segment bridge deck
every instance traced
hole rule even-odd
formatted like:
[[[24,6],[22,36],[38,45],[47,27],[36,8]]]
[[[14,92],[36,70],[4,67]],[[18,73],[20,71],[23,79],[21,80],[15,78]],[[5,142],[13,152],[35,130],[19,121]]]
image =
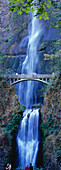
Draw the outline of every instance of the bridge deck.
[[[6,79],[29,79],[33,78],[42,79],[46,78],[49,79],[47,78],[52,78],[52,74],[21,74],[15,75],[17,74],[10,74],[12,75],[8,75],[7,74]]]

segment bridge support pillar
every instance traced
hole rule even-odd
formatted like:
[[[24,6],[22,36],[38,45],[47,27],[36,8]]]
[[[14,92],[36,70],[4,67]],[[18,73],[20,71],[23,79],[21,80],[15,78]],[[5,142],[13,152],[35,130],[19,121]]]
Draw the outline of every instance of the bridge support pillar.
[[[51,82],[51,79],[48,80]]]
[[[13,83],[15,83],[15,79],[13,79]]]
[[[47,83],[47,79],[46,77],[46,81]]]
[[[10,80],[10,86],[11,84],[11,78]]]

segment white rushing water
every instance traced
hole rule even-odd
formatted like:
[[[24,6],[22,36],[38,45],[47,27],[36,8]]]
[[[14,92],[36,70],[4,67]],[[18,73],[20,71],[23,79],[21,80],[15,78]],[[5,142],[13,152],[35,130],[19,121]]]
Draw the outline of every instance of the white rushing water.
[[[35,13],[35,11],[32,15],[32,20],[30,25],[29,23],[29,38],[27,50],[27,54],[24,62],[23,63],[22,68],[22,72],[20,73],[27,74],[32,74],[36,72],[37,70],[37,74],[39,69],[38,66],[38,56],[37,51],[41,35],[41,30],[42,32],[40,21],[34,17]],[[27,107],[25,108],[30,108],[30,106],[34,103],[32,102],[37,103],[37,94],[36,96],[38,86],[38,82],[28,81],[24,82],[21,82],[19,86],[19,100],[21,104],[21,102]]]
[[[37,103],[37,97],[36,93],[37,93],[38,84],[36,81],[36,85],[34,81],[27,81],[19,84],[19,99],[20,103],[24,104],[28,110],[26,109],[24,113],[24,118],[22,120],[21,125],[18,132],[17,139],[19,155],[19,166],[24,169],[26,165],[32,163],[33,167],[35,165],[38,149],[38,126],[39,114],[38,109],[33,110],[29,109],[30,107],[33,103]],[[41,35],[41,26],[38,19],[37,20],[35,16],[34,18],[35,13],[32,14],[31,28],[29,24],[29,39],[28,43],[27,54],[24,62],[23,63],[22,68],[22,72],[20,73],[27,74],[32,74],[36,72],[36,69],[38,73],[38,57],[37,50],[39,43]]]
[[[27,164],[30,165],[31,162],[34,167],[34,165],[36,160],[36,156],[38,149],[38,126],[39,114],[38,109],[31,111],[31,108],[30,110],[26,110],[24,113],[25,115],[21,123],[21,126],[19,131],[18,134],[17,138],[19,150],[19,166],[24,169]]]

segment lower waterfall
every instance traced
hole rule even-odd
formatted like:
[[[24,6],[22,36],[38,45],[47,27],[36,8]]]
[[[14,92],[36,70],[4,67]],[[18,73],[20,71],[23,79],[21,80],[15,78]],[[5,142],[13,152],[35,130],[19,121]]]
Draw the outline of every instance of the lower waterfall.
[[[38,148],[38,142],[39,144],[38,137],[38,125],[39,117],[39,113],[38,109],[34,109],[32,112],[31,108],[29,111],[27,108],[23,114],[24,117],[23,118],[21,123],[21,127],[19,129],[17,137],[18,148],[19,154],[19,167],[23,168],[24,169],[27,164],[28,166],[31,162],[34,167],[36,160],[36,159]]]

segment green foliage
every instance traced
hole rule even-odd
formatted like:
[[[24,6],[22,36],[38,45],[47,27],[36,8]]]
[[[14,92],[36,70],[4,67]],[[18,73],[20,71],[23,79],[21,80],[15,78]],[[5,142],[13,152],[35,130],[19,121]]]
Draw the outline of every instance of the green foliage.
[[[51,64],[50,71],[53,72],[61,72],[61,49],[60,51],[61,47],[61,39],[58,39],[54,41],[50,41],[42,43],[40,47],[41,49],[45,47],[46,47],[45,54],[44,55],[45,59],[43,60],[50,60],[50,66]],[[51,17],[50,22],[50,26],[48,27],[56,27],[54,28],[58,29],[58,33],[61,29],[61,13],[60,15],[61,2],[59,1],[51,0],[50,8],[48,12],[49,17]],[[48,52],[49,50],[49,54]]]
[[[8,74],[9,73],[13,70],[12,69],[7,67],[6,62],[7,57],[10,58],[12,56],[8,55],[9,56],[1,54],[0,55],[0,65],[1,63],[0,72],[0,77],[3,78],[4,78],[4,74]]]
[[[9,142],[11,145],[9,156],[9,159],[11,159],[12,153],[11,149],[12,151],[12,147],[13,135],[15,135],[18,129],[20,119],[22,118],[23,111],[25,110],[25,106],[21,104],[16,111],[15,109],[13,113],[11,116],[11,122],[7,124],[9,125],[6,125],[5,130],[6,130],[5,135],[7,139],[8,137],[9,141]]]
[[[12,129],[11,131],[15,131],[15,133],[18,128],[19,121],[22,116],[23,111],[25,110],[25,106],[21,104],[18,108],[17,112],[15,109],[14,112],[11,117],[11,124],[8,125],[12,127]]]
[[[61,138],[60,123],[60,110],[58,111],[59,106],[60,102],[59,103],[60,99],[60,74],[58,74],[58,75],[54,81],[54,86],[50,87],[52,86],[49,87],[48,92],[46,95],[45,105],[44,106],[44,110],[43,110],[44,112],[42,118],[42,124],[40,125],[40,129],[42,129],[43,133],[43,153],[44,161],[44,165],[46,165],[46,161],[50,161],[48,160],[51,158],[51,154],[54,160],[56,159],[57,165],[57,167],[59,167],[58,165],[60,165],[60,159],[61,147],[61,143],[60,136]],[[48,103],[49,99],[51,102],[51,107],[49,107]],[[52,103],[54,107],[52,109]],[[56,102],[57,104],[57,109],[56,106]],[[47,169],[49,169],[48,166]],[[52,90],[53,88],[53,92]],[[55,162],[54,163],[55,165]]]
[[[59,124],[55,124],[55,120],[56,119],[52,118],[52,113],[49,113],[47,118],[46,123],[41,122],[43,123],[40,125],[40,127],[42,130],[44,135],[44,139],[54,132],[57,133],[59,132],[59,127],[60,125]],[[42,117],[42,119],[43,119],[43,118]]]
[[[46,52],[44,52],[44,56],[45,58],[43,59],[47,61],[48,59],[50,62],[50,72],[61,72],[61,52],[60,48],[61,44],[61,40],[59,38],[58,40],[50,41],[47,42],[46,40],[45,42],[41,44],[40,48],[44,48],[46,45]],[[48,55],[48,51],[50,51],[49,53]],[[48,71],[49,71],[49,70],[48,69]]]
[[[35,170],[43,170],[43,168],[41,167],[37,168],[35,164],[34,169]],[[14,170],[21,170],[19,169],[23,170],[21,167],[19,167]]]
[[[61,29],[61,16],[60,12],[61,6],[61,1],[59,1],[51,0],[51,3],[49,12],[49,16],[54,18],[50,21],[51,25],[49,25],[60,29]]]
[[[49,0],[45,0],[41,2],[40,0],[37,2],[37,0],[25,0],[27,1],[21,0],[9,0],[9,9],[12,13],[13,12],[17,11],[19,15],[20,13],[20,15],[25,12],[26,13],[28,13],[36,11],[36,15],[34,15],[38,17],[36,18],[42,19],[43,18],[45,20],[49,19],[47,12],[47,8],[50,8],[51,1]]]
[[[4,164],[10,161],[10,163],[13,158],[12,154],[13,154],[12,148],[12,144],[13,138],[15,135],[18,128],[20,119],[22,118],[23,112],[25,110],[25,106],[21,104],[19,105],[17,96],[15,95],[15,100],[17,104],[18,102],[18,106],[15,106],[14,104],[14,111],[12,110],[11,112],[10,107],[11,107],[9,103],[9,108],[7,114],[6,111],[7,108],[9,102],[10,103],[12,98],[15,93],[14,92],[11,86],[10,88],[6,83],[5,79],[2,79],[0,83],[0,89],[1,87],[0,94],[0,99],[1,103],[0,101],[1,107],[1,111],[0,116],[1,124],[2,136],[3,136],[5,140],[3,140],[3,144],[1,145],[6,145],[8,149],[8,158],[6,157],[4,161]],[[11,94],[12,96],[10,96]]]
[[[38,169],[35,164],[34,166],[34,170],[41,170],[45,169],[40,166]]]
[[[0,86],[0,105],[3,110],[3,115],[5,113],[6,103],[5,102],[5,98],[4,97],[7,91],[6,86],[6,82],[4,78],[2,77],[1,83]],[[2,96],[2,101],[1,99]]]
[[[23,170],[21,167],[21,166],[15,169],[16,170]]]
[[[46,92],[47,86],[46,84],[43,84],[43,86],[41,86],[39,92],[40,92],[40,96],[41,98],[44,97]]]

